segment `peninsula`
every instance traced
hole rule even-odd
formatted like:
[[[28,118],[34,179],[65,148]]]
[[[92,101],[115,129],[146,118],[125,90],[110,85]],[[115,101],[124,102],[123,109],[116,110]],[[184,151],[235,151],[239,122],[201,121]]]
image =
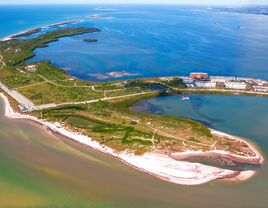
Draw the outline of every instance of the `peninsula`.
[[[49,42],[55,41],[59,38],[101,31],[95,28],[66,28],[48,32],[32,39],[22,40],[11,38],[0,42],[0,84],[6,104],[6,116],[32,120],[46,126],[52,130],[91,147],[99,151],[109,154],[142,171],[162,179],[179,184],[194,185],[208,182],[215,179],[226,178],[248,175],[255,171],[232,170],[232,168],[221,168],[198,163],[189,162],[184,159],[196,155],[220,159],[220,164],[228,161],[234,163],[251,164],[260,165],[264,159],[254,146],[243,139],[212,130],[200,123],[189,119],[166,116],[149,115],[131,111],[129,107],[138,100],[161,95],[174,94],[182,96],[183,93],[221,93],[259,95],[268,96],[266,91],[257,91],[253,88],[246,87],[245,89],[228,88],[223,84],[211,85],[203,82],[214,82],[208,77],[167,77],[125,80],[99,83],[80,80],[70,76],[65,72],[48,61],[43,61],[31,63],[25,61],[34,55],[33,50],[39,47],[46,47]],[[236,79],[231,81],[248,83],[250,80],[240,80]],[[262,87],[266,87],[267,82],[263,81]],[[203,85],[197,85],[201,81]]]

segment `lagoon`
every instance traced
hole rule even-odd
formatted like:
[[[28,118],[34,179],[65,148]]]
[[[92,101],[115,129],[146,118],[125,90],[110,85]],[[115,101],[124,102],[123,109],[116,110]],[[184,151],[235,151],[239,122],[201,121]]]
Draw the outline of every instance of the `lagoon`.
[[[50,43],[49,47],[35,50],[36,56],[29,61],[51,60],[55,64],[74,76],[85,80],[104,81],[129,78],[186,75],[194,71],[206,72],[212,75],[224,75],[268,79],[267,67],[268,63],[266,52],[268,48],[268,15],[211,11],[204,7],[170,6],[158,5],[152,6],[146,5],[124,6],[113,6],[114,10],[96,10],[91,6],[84,6],[78,16],[79,6],[73,8],[74,17],[84,21],[74,26],[95,27],[101,29],[101,32],[68,38],[62,38],[58,42]],[[110,72],[121,72],[122,76],[109,77]],[[93,38],[99,41],[90,43],[82,41],[87,38]],[[70,7],[63,7],[60,14],[64,14],[67,9],[70,13]]]
[[[140,101],[130,108],[137,112],[165,115],[171,115],[173,116],[190,118],[199,121],[212,128],[231,134],[251,139],[262,147],[264,151],[268,152],[268,138],[267,140],[268,130],[266,127],[268,126],[268,97],[239,96],[222,95],[186,95],[191,99],[187,100],[182,100],[180,96],[167,96],[154,98]]]

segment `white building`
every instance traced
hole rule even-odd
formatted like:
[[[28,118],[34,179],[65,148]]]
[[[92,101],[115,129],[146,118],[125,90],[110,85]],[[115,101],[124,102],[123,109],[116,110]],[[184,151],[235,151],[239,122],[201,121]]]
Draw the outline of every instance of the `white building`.
[[[188,77],[184,77],[183,79],[182,77],[182,82],[185,84],[193,84],[194,83],[194,79]]]
[[[229,89],[244,90],[245,90],[247,86],[245,82],[225,82],[225,88]]]
[[[24,68],[28,71],[33,72],[37,71],[36,70],[36,65],[32,64],[28,65]]]
[[[258,79],[252,78],[238,77],[235,79],[238,81],[245,81],[250,82],[250,81],[254,82]]]
[[[232,81],[236,80],[236,77],[228,76],[210,76],[211,81],[214,82],[218,82],[223,83],[227,81]]]
[[[195,83],[196,87],[201,88],[216,88],[216,82],[206,81],[196,81]]]
[[[268,85],[267,87],[265,86],[259,86],[253,85],[255,86],[252,86],[254,90],[254,91],[259,92],[268,92]]]

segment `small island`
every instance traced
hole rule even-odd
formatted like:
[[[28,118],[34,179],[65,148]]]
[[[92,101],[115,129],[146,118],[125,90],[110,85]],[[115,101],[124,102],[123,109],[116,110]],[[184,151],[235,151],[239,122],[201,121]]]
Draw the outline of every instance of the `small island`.
[[[97,39],[87,38],[82,40],[85,42],[89,42],[89,43],[93,42],[97,42],[98,40]]]
[[[246,94],[254,96],[258,95],[267,96],[267,91],[256,91],[260,88],[249,87],[247,79],[233,78],[225,78],[234,84],[223,83],[214,85],[214,81],[205,74],[199,73],[193,74],[189,77],[174,76],[170,77],[148,78],[106,82],[92,82],[76,79],[48,61],[42,61],[28,64],[26,60],[34,56],[33,49],[40,47],[46,47],[48,43],[63,37],[99,32],[101,30],[94,28],[67,28],[48,32],[32,39],[20,40],[13,38],[0,42],[0,84],[6,104],[6,116],[19,119],[29,119],[46,126],[54,131],[97,150],[113,156],[131,166],[156,177],[178,184],[193,185],[205,183],[214,179],[236,177],[246,172],[220,168],[203,164],[187,162],[186,159],[193,156],[213,157],[223,163],[227,160],[238,163],[258,165],[262,163],[263,157],[253,145],[244,139],[213,130],[198,122],[185,118],[176,118],[171,116],[149,115],[131,111],[130,107],[136,102],[142,99],[167,95],[182,95],[186,93]],[[128,72],[116,72],[106,76],[130,75]],[[265,88],[268,82],[252,79],[251,82],[263,83],[261,87]],[[87,42],[97,42],[93,39],[83,39]],[[242,82],[246,82],[245,90],[239,87],[245,86]],[[213,77],[220,80],[224,77]]]

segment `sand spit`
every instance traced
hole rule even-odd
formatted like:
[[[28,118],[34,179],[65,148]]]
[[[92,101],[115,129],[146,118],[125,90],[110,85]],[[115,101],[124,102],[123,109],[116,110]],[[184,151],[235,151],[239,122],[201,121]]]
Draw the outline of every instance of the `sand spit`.
[[[39,32],[43,29],[47,29],[53,27],[62,26],[74,23],[77,23],[82,21],[84,20],[71,20],[69,21],[61,22],[53,24],[46,25],[41,27],[38,27],[30,29],[14,34],[10,35],[0,39],[0,43],[2,40],[2,42],[10,40],[18,37],[22,37],[26,36]]]
[[[18,119],[25,119],[33,121],[47,127],[52,131],[63,135],[71,139],[96,150],[114,157],[134,168],[143,172],[163,180],[182,185],[197,185],[206,183],[217,179],[230,178],[238,180],[246,180],[254,174],[254,171],[242,171],[244,172],[223,169],[202,164],[176,160],[167,155],[154,152],[147,153],[142,156],[137,156],[131,153],[125,152],[117,152],[110,148],[102,145],[87,136],[77,132],[73,132],[66,129],[59,123],[53,123],[42,120],[35,117],[18,113],[12,109],[7,98],[4,94],[0,94],[5,103],[5,116],[9,118]],[[230,155],[228,152],[218,152],[218,154],[223,154]],[[188,155],[189,151],[184,153],[179,153],[181,156],[185,154]],[[260,155],[259,152],[256,156]],[[200,152],[196,153],[200,155]]]

